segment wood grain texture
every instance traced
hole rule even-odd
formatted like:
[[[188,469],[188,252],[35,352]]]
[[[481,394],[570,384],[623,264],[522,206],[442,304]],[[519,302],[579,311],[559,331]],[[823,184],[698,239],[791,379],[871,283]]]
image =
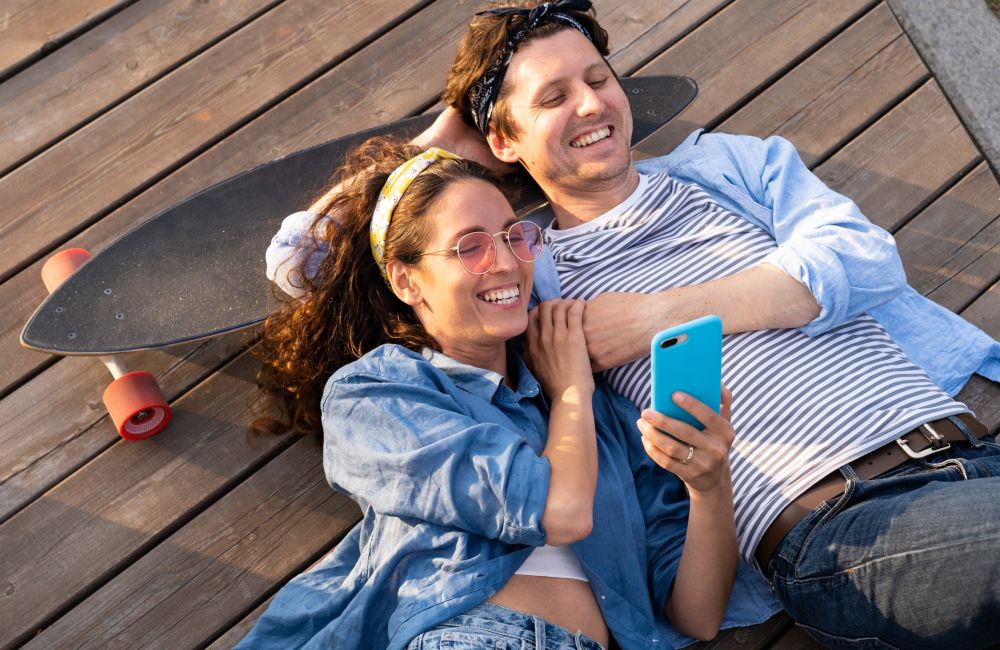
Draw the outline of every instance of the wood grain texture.
[[[113,378],[104,366],[96,358],[74,357],[60,361],[0,401],[0,523],[87,462],[120,440],[119,436],[106,411],[102,398],[103,391]],[[180,346],[169,351],[144,352],[125,358],[129,368],[153,373],[168,401],[173,401],[233,357],[245,345],[247,336],[243,332],[199,343]],[[50,386],[43,400],[38,395]]]
[[[174,404],[174,418],[168,435],[160,435],[137,444],[120,441],[0,526],[0,573],[4,598],[0,599],[0,648],[23,642],[44,622],[145,553],[162,536],[239,483],[255,466],[269,459],[292,441],[286,437],[250,438],[245,431],[251,415],[247,398],[255,393],[256,362],[245,354],[212,376]]]
[[[0,152],[0,174],[113,106],[129,95],[154,82],[164,74],[274,4],[277,0],[231,0],[224,2],[206,2],[202,0],[144,0],[128,7],[0,85],[0,139],[5,143]]]
[[[804,162],[811,167],[837,150],[852,137],[895,105],[902,97],[928,78],[929,73],[887,6],[883,3],[860,18],[818,51],[784,75],[735,114],[717,127],[715,131],[768,137],[774,135],[782,136],[795,144]]]
[[[70,2],[55,0],[9,0],[0,5],[0,78],[4,77],[17,67],[43,55],[135,0],[77,0]]]
[[[157,179],[288,94],[290,88],[305,82],[367,38],[378,35],[392,20],[415,5],[417,0],[393,3],[391,12],[376,11],[377,0],[360,0],[333,4],[320,0],[290,0],[164,78],[0,179],[0,197],[9,217],[0,223],[0,278],[4,278],[69,236],[79,231]]]
[[[316,538],[333,545],[361,516],[355,502],[329,488],[321,469],[321,449],[313,439],[302,439],[161,543],[31,641],[26,648],[48,648],[63,644],[77,648],[133,647],[176,649],[198,647],[205,639],[214,636],[267,593],[275,582],[284,582],[312,557]]]
[[[700,88],[699,97],[678,119],[659,130],[640,147],[642,152],[653,154],[671,150],[694,129],[713,126],[817,48],[818,44],[834,36],[876,4],[866,0],[851,0],[833,3],[811,0],[741,0],[728,6],[641,69],[640,74],[685,74],[697,80]]]
[[[954,312],[960,312],[1000,277],[1000,186],[987,165],[982,162],[957,184],[895,233],[896,242],[911,286]]]
[[[831,188],[852,198],[870,220],[888,230],[893,231],[924,207],[976,164],[982,158],[935,81],[928,81],[891,111],[814,170]]]

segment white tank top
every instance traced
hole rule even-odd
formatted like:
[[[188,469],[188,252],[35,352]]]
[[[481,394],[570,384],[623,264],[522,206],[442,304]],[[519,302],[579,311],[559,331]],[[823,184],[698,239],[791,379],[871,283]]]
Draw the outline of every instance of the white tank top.
[[[577,557],[569,546],[555,546],[547,545],[535,548],[515,574],[547,577],[566,578],[590,582],[584,573]]]

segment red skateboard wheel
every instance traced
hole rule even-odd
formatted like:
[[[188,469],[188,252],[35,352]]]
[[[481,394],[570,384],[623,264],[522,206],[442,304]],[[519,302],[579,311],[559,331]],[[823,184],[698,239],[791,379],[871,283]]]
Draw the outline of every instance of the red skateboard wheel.
[[[154,435],[166,427],[171,418],[172,412],[152,374],[142,371],[126,373],[107,386],[103,397],[105,405],[121,437],[127,440],[140,440]]]
[[[43,266],[41,272],[42,280],[50,294],[81,266],[91,258],[91,252],[81,248],[72,248],[58,252],[48,259]]]

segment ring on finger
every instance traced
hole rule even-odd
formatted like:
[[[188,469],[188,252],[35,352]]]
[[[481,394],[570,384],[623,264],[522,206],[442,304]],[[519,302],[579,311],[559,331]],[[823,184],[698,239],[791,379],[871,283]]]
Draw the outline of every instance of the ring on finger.
[[[680,463],[685,465],[689,464],[692,459],[693,459],[694,455],[695,449],[692,445],[688,445],[688,452],[687,457],[680,461]]]

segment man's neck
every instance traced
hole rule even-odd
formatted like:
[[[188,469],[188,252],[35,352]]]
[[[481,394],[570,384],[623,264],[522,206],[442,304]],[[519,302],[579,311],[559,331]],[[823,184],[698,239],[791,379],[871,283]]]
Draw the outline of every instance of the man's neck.
[[[638,171],[630,164],[627,174],[623,175],[621,182],[607,187],[596,187],[592,189],[570,188],[561,188],[547,193],[548,200],[559,229],[567,229],[593,220],[624,202],[637,188],[639,181]]]

